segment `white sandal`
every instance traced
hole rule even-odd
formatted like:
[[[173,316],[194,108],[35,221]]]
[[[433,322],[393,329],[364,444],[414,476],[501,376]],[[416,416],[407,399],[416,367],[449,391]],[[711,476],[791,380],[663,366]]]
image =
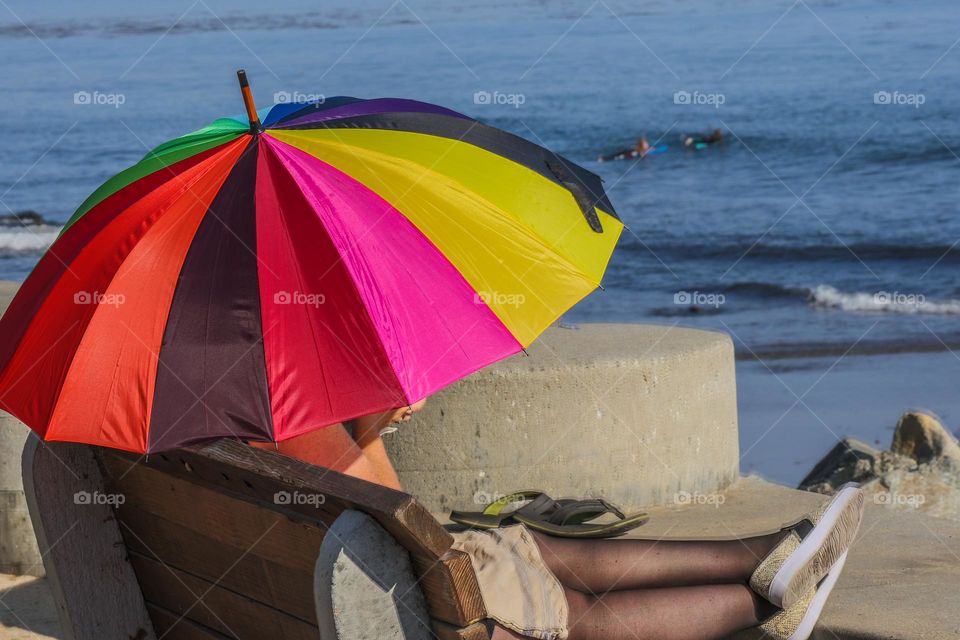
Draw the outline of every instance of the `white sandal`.
[[[841,487],[832,499],[791,527],[791,531],[760,563],[750,579],[750,586],[757,593],[776,606],[788,610],[825,576],[852,544],[860,525],[864,508],[864,494],[857,484],[851,483]]]
[[[847,558],[847,552],[844,552],[817,587],[808,591],[806,595],[791,608],[781,611],[765,622],[760,627],[772,640],[807,640],[812,633],[822,613],[828,599],[841,573]]]

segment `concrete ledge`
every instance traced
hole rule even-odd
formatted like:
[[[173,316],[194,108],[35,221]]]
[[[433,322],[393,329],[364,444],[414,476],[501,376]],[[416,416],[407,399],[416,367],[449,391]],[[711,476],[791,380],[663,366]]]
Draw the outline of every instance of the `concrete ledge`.
[[[576,329],[551,328],[529,349],[529,356],[519,355],[483,370],[437,394],[420,415],[385,440],[404,487],[435,513],[445,515],[451,508],[476,509],[496,496],[520,489],[543,489],[557,496],[602,496],[629,509],[674,502],[687,495],[720,491],[738,478],[739,460],[733,344],[725,334],[666,326],[589,324]]]
[[[0,412],[0,574],[44,576],[44,568],[25,499],[21,474],[21,453],[30,431],[23,423],[4,412]]]
[[[21,475],[21,452],[30,431],[22,422],[0,410],[0,573],[6,574],[43,576],[44,571],[34,532],[28,515]],[[0,280],[0,316],[5,311],[19,287],[19,283]]]

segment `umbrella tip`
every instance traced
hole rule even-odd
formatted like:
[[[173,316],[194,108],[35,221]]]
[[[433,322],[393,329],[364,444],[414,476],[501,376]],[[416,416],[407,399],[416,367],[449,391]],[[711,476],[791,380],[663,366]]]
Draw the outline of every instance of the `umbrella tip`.
[[[260,132],[262,128],[257,112],[245,70],[239,68],[237,75],[240,86],[243,99],[250,125],[251,133],[255,134]]]

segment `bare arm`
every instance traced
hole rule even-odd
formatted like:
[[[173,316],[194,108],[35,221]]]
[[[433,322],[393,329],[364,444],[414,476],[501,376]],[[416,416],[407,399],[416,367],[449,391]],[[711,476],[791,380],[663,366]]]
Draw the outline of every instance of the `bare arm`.
[[[378,464],[374,463],[376,456],[372,457],[353,439],[348,431],[340,424],[335,424],[291,438],[276,444],[251,442],[251,446],[270,450],[274,449],[287,456],[315,465],[328,468],[348,475],[379,484],[386,484],[382,479],[384,475]]]
[[[399,490],[401,489],[399,478],[388,456],[380,434],[381,429],[390,424],[393,412],[362,417],[352,422],[353,436],[360,449],[379,479],[379,484]]]

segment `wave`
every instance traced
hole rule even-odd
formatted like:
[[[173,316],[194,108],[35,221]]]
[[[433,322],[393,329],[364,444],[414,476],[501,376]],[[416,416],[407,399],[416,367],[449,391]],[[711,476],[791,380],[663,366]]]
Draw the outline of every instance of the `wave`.
[[[314,13],[279,15],[275,14],[251,15],[225,15],[221,17],[211,15],[187,16],[175,21],[168,19],[111,19],[95,21],[82,21],[76,20],[57,22],[8,23],[0,25],[0,37],[14,37],[65,38],[86,35],[124,35],[179,34],[218,31],[265,31],[291,29],[335,29],[358,20],[359,16],[353,13],[341,14],[323,15]],[[397,15],[383,19],[387,23],[401,23],[409,20],[409,16]]]
[[[750,295],[763,298],[789,298],[806,297],[810,294],[810,289],[805,287],[796,287],[764,282],[741,282],[728,285],[721,290],[725,294],[741,294]]]
[[[728,301],[746,298],[755,298],[763,301],[778,300],[792,301],[798,304],[805,303],[813,307],[860,313],[884,313],[914,315],[960,315],[960,300],[940,300],[928,299],[924,294],[893,291],[859,292],[844,292],[830,285],[823,284],[812,287],[794,286],[764,282],[740,282],[724,286],[708,285],[690,288],[690,291],[719,293]],[[653,316],[676,316],[691,313],[718,313],[720,308],[715,309],[708,306],[683,305],[651,310]]]
[[[852,312],[910,314],[925,315],[960,315],[960,300],[929,300],[921,294],[907,294],[899,292],[889,292],[881,291],[872,293],[858,292],[842,292],[829,285],[820,285],[809,290],[808,301],[814,306]]]
[[[0,258],[18,257],[31,254],[39,254],[46,250],[56,239],[61,228],[54,226],[39,226],[35,227],[25,227],[18,229],[0,229]]]
[[[624,250],[649,255],[651,251],[657,255],[678,256],[687,259],[710,258],[755,260],[759,259],[798,262],[813,262],[835,260],[885,260],[928,259],[952,262],[960,261],[960,244],[912,244],[908,242],[898,243],[856,243],[844,245],[834,244],[752,244],[752,241],[715,243],[668,243],[643,245],[629,234],[624,234],[621,245]]]

